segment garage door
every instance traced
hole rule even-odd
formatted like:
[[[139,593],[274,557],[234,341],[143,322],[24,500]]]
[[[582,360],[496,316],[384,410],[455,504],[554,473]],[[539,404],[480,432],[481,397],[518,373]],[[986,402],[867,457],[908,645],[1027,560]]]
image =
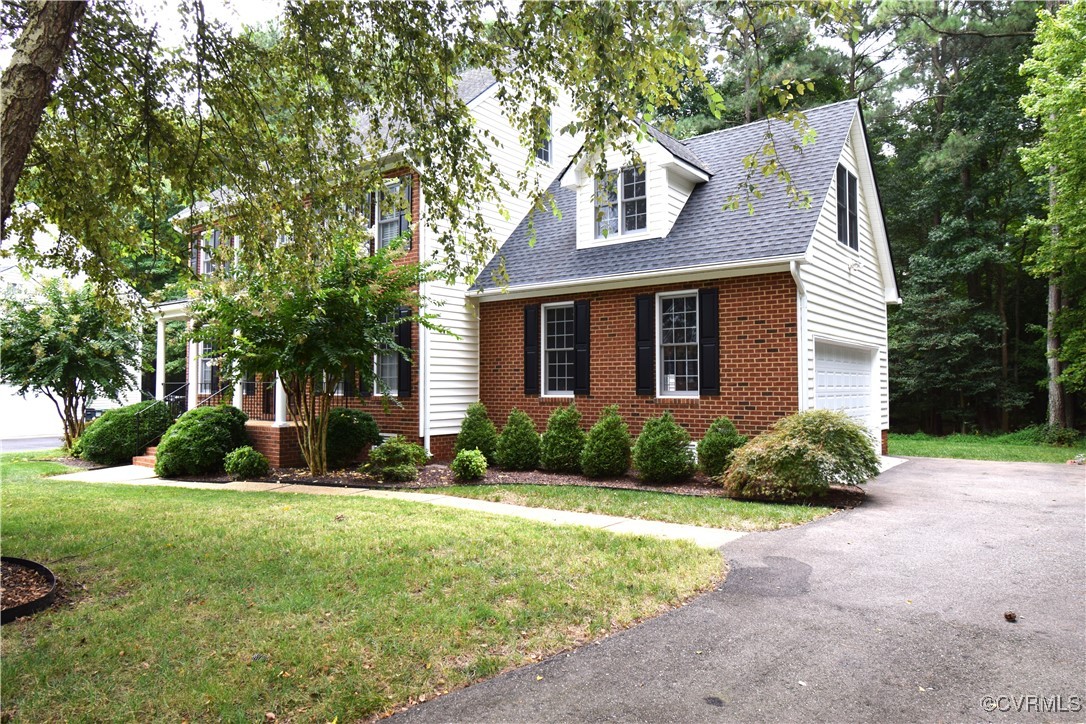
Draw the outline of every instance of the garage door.
[[[816,372],[815,405],[818,409],[841,410],[871,430],[874,416],[875,402],[872,369],[872,352],[865,349],[819,342],[816,346]]]

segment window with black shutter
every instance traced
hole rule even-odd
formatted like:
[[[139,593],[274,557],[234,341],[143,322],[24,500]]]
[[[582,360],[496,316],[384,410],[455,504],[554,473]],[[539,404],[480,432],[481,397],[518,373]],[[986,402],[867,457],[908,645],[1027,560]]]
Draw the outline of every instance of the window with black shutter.
[[[858,215],[857,178],[840,163],[837,168],[836,190],[837,204],[837,220],[838,242],[858,251],[859,242],[858,233]]]

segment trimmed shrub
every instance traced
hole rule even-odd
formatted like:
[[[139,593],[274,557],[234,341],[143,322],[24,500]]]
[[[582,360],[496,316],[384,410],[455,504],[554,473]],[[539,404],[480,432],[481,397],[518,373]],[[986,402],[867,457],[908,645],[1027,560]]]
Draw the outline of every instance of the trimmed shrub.
[[[426,463],[428,455],[422,446],[410,442],[402,436],[396,435],[371,450],[369,462],[366,466],[367,471],[390,483],[408,482],[418,479],[418,469]]]
[[[704,437],[697,445],[697,451],[699,468],[707,475],[711,477],[717,477],[727,468],[735,451],[748,441],[747,437],[739,434],[735,426],[730,419],[725,416],[717,419],[711,424]]]
[[[581,455],[585,441],[585,432],[580,428],[581,414],[573,403],[566,407],[558,407],[549,417],[546,429],[541,438],[540,451],[540,462],[543,469],[548,471],[570,473],[581,473]]]
[[[530,417],[524,412],[514,408],[510,413],[507,423],[499,437],[496,452],[497,462],[501,467],[511,470],[534,470],[539,466],[540,456],[540,437]]]
[[[498,441],[498,434],[493,422],[489,419],[485,405],[479,401],[468,406],[466,415],[454,444],[454,454],[464,450],[478,449],[486,458],[489,464],[496,464],[496,453]]]
[[[334,408],[329,411],[326,450],[327,461],[330,469],[344,468],[355,461],[366,445],[378,445],[381,441],[377,424],[371,415],[362,411],[345,408]]]
[[[90,423],[74,445],[72,453],[78,457],[105,465],[128,464],[133,457],[143,454],[146,447],[161,436],[170,426],[173,421],[167,405],[160,401],[151,400],[105,411],[101,416]]]
[[[670,412],[666,411],[662,416],[647,421],[633,448],[632,462],[634,467],[645,482],[664,484],[684,481],[692,476],[695,470],[694,454],[690,447],[690,437],[687,431],[675,421]]]
[[[780,420],[768,431],[736,451],[731,464],[722,479],[724,486],[732,496],[782,501],[814,497],[825,494],[832,483],[861,484],[879,473],[879,459],[875,452],[873,442],[865,429],[842,412],[826,410],[813,410],[795,414]]]
[[[584,474],[590,478],[618,477],[624,475],[629,469],[631,457],[631,439],[627,425],[619,414],[617,406],[611,406],[604,409],[598,422],[589,430],[581,456],[581,467]]]
[[[244,446],[234,450],[227,454],[224,460],[225,471],[234,480],[245,480],[267,476],[270,471],[269,461],[264,455],[250,446]]]
[[[458,481],[473,481],[482,479],[486,475],[487,465],[485,456],[479,450],[461,450],[456,456],[451,465],[452,472]]]
[[[247,416],[237,408],[223,405],[197,407],[183,414],[164,434],[156,452],[155,473],[160,476],[190,475],[222,471],[227,453],[250,443],[244,427]]]

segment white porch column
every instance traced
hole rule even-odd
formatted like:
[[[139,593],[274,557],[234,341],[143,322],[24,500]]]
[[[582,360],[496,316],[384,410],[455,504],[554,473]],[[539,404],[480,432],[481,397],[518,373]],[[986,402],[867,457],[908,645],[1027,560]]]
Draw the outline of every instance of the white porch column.
[[[166,372],[166,352],[165,329],[165,319],[161,316],[156,319],[156,359],[155,376],[155,396],[157,400],[164,400],[165,396]]]
[[[190,340],[187,345],[187,350],[189,359],[187,372],[188,384],[188,409],[195,409],[198,403],[199,371],[199,365],[198,344],[194,341]]]
[[[274,424],[277,426],[285,426],[287,423],[287,397],[285,388],[278,373],[276,373],[275,404],[275,417]]]
[[[243,406],[243,397],[244,393],[243,386],[243,381],[239,381],[234,385],[233,400],[233,406],[241,410]]]

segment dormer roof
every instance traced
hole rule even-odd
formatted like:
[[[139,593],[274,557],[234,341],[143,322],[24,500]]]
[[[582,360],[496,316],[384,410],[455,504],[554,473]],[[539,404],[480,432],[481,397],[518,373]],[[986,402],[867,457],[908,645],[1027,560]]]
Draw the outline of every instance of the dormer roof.
[[[543,211],[533,212],[535,243],[530,245],[529,218],[524,219],[480,274],[472,288],[476,293],[504,288],[532,287],[651,272],[664,272],[802,258],[807,249],[850,130],[859,113],[859,102],[850,100],[806,111],[807,122],[816,133],[815,142],[794,151],[799,138],[790,124],[777,121],[769,122],[781,164],[788,170],[797,189],[810,193],[811,203],[807,209],[792,203],[781,181],[759,175],[756,180],[764,197],[754,200],[754,214],[749,214],[742,203],[738,210],[725,210],[726,201],[747,181],[743,158],[760,150],[766,142],[767,123],[763,121],[704,134],[681,142],[657,131],[653,136],[673,155],[712,176],[695,187],[667,236],[580,249],[576,244],[576,191],[556,181],[549,189],[561,215]]]

